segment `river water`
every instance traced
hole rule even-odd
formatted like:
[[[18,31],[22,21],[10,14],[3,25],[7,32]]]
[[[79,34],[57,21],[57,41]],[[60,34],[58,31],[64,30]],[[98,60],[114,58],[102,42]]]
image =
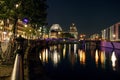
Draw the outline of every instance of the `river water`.
[[[93,46],[86,46],[83,48],[79,45],[81,44],[56,44],[58,45],[47,46],[49,47],[45,48],[39,53],[39,57],[45,69],[47,74],[51,80],[120,80],[120,50],[115,50],[108,48],[99,47]]]

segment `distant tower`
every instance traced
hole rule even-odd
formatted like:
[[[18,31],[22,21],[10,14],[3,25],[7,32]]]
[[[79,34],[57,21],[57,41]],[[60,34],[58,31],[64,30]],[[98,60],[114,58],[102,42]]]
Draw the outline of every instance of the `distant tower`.
[[[71,26],[70,25],[70,29],[69,33],[75,36],[74,37],[76,40],[78,37],[78,32],[75,24],[73,22]]]

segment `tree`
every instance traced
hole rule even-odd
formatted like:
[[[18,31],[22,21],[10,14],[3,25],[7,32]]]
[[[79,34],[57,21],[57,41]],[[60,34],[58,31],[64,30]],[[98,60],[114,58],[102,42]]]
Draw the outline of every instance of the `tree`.
[[[46,24],[47,12],[48,11],[46,11],[48,7],[46,3],[46,0],[1,0],[0,3],[0,19],[4,19],[4,20],[8,19],[12,19],[13,21],[13,32],[15,35],[16,25],[18,21],[18,19],[23,20],[25,18],[27,18],[28,19],[30,24],[31,24],[33,28],[39,28],[37,27],[42,26]]]
[[[22,11],[24,15],[24,17],[29,19],[30,23],[34,26],[31,27],[35,27],[34,28],[42,26],[46,24],[47,13],[46,9],[47,11],[48,6],[46,4],[46,0],[31,0],[27,1],[29,0],[24,0],[24,3],[22,4],[23,8],[23,11]]]

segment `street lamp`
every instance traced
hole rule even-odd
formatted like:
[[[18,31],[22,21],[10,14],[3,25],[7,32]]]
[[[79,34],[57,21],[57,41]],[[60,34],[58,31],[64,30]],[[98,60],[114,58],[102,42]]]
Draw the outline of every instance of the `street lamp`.
[[[115,40],[116,35],[114,33],[113,36],[114,42]]]
[[[16,29],[17,25],[16,27],[18,20],[18,14],[17,9],[19,6],[19,4],[16,4],[15,7],[15,21],[13,26],[13,30],[14,40],[16,36]]]
[[[19,5],[17,4],[15,6],[17,9]]]

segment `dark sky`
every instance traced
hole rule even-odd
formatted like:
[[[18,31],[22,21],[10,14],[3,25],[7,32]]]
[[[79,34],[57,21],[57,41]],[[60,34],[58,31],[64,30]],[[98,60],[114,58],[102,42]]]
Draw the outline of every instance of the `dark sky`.
[[[103,31],[103,29],[108,27],[120,21],[120,0],[47,0],[47,3],[49,7],[47,12],[48,12],[47,20],[48,24],[48,26],[49,26],[53,24],[57,24],[56,23],[60,25],[64,31],[67,31],[72,22],[74,22],[76,25],[79,33],[84,33],[91,34],[101,32],[102,29]]]

